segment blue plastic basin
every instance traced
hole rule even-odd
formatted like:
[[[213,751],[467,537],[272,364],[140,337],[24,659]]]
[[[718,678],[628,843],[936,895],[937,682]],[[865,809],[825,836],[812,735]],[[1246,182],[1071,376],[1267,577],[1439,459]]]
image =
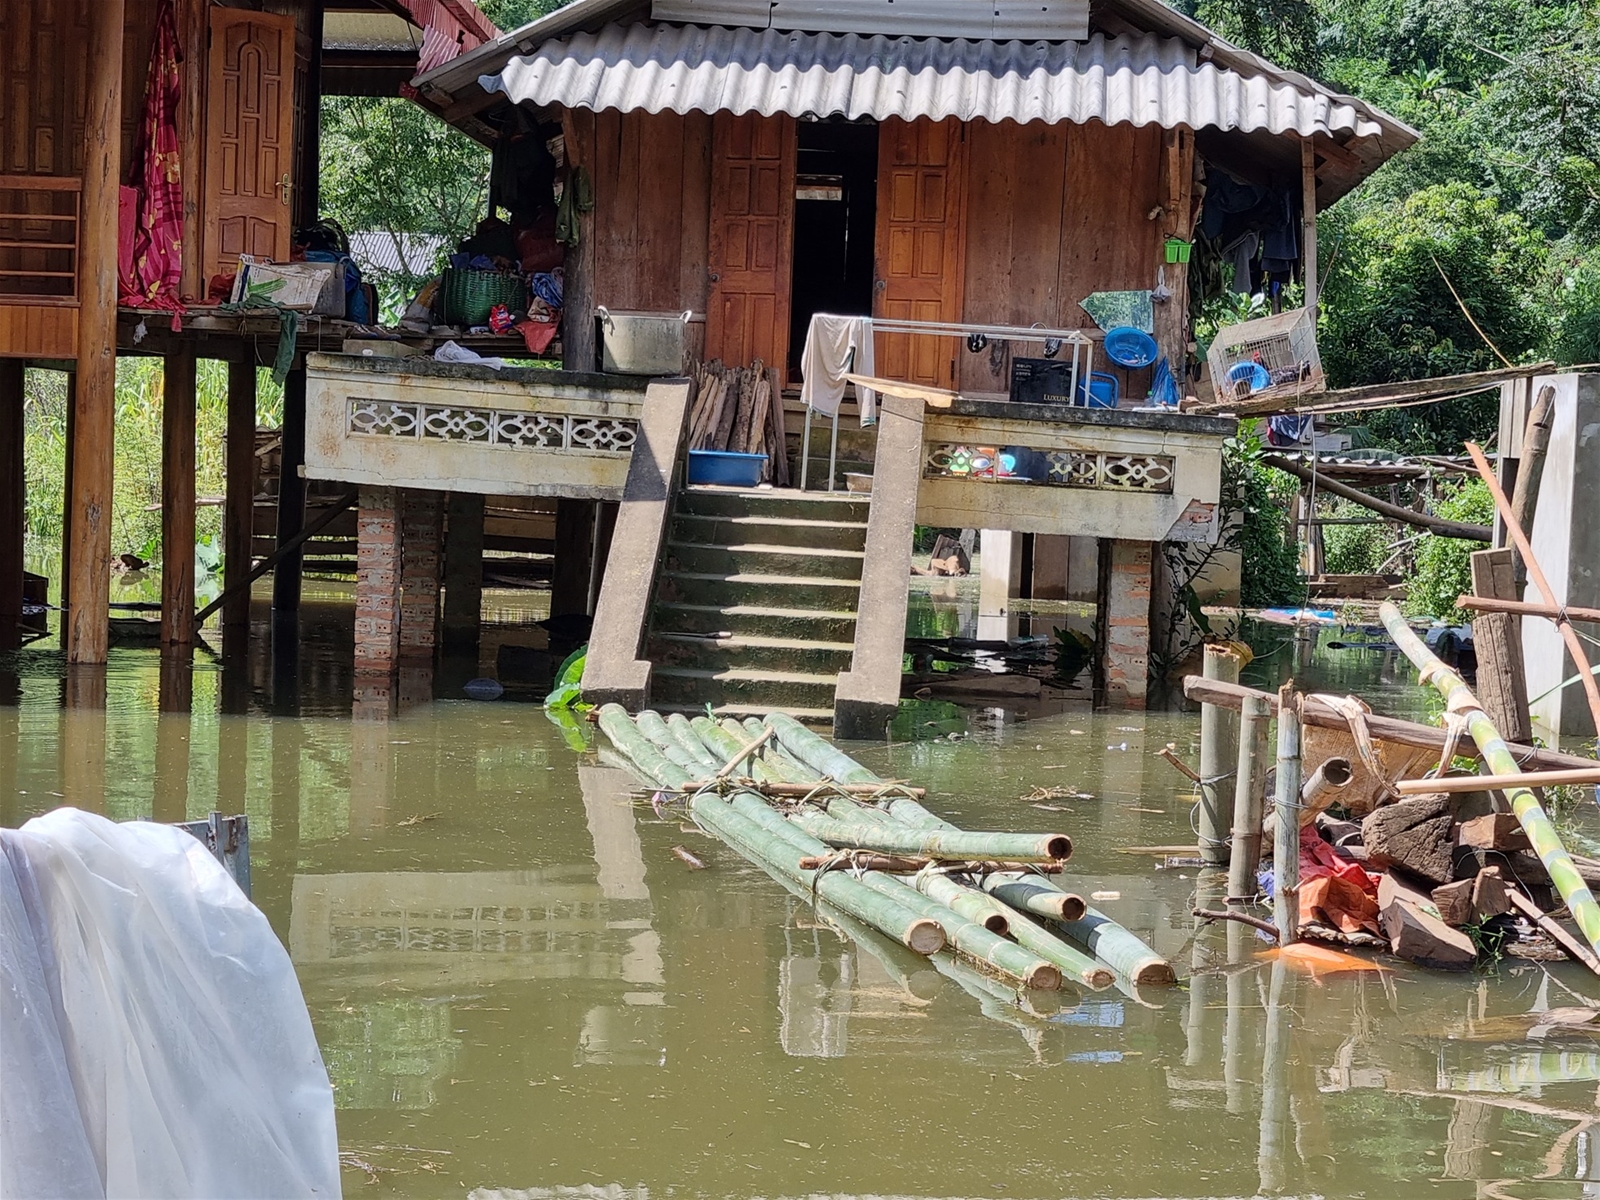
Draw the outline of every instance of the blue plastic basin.
[[[704,450],[690,450],[688,457],[688,483],[693,484],[705,484],[740,487],[753,487],[759,484],[763,467],[768,457],[764,455]]]
[[[1111,329],[1106,333],[1103,344],[1106,355],[1113,362],[1128,369],[1138,369],[1152,365],[1160,353],[1154,338],[1142,330],[1131,326],[1122,326]]]

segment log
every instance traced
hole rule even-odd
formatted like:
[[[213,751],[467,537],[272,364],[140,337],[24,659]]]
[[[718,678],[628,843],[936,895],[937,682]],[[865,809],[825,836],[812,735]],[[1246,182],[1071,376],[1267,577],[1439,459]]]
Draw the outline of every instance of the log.
[[[1546,384],[1540,390],[1526,420],[1511,503],[1511,519],[1523,530],[1532,530],[1534,522],[1545,463],[1554,420],[1555,387]]]
[[[726,391],[719,411],[717,423],[712,430],[710,448],[721,451],[727,450],[738,413],[743,387],[744,373],[742,369],[731,369],[724,380]]]
[[[1419,797],[1378,808],[1362,821],[1363,842],[1370,866],[1376,869],[1399,867],[1437,887],[1454,880],[1454,847],[1452,807],[1449,797],[1443,793]]]
[[[1600,763],[1592,767],[1522,773],[1454,776],[1403,781],[1399,781],[1394,787],[1402,796],[1437,792],[1456,793],[1499,790],[1517,786],[1534,787],[1545,787],[1600,784]]]
[[[911,829],[898,830],[873,822],[841,820],[821,814],[802,812],[792,814],[790,821],[831,846],[888,853],[962,860],[1000,859],[1053,862],[1064,861],[1071,856],[1071,839],[1062,834],[1019,834],[992,832],[919,830]]]
[[[1492,541],[1492,527],[1447,520],[1379,500],[1356,488],[1313,472],[1291,461],[1272,454],[1261,458],[1263,464],[1285,472],[1305,482],[1315,481],[1317,489],[1344,498],[1398,522],[1422,529],[1440,536],[1487,543]]]
[[[1446,748],[1446,735],[1444,729],[1376,714],[1368,714],[1364,720],[1374,739],[1439,752]],[[1238,708],[1248,695],[1266,700],[1270,714],[1276,715],[1277,695],[1241,685],[1230,685],[1189,675],[1184,681],[1184,693],[1190,699],[1212,702]],[[1520,744],[1507,744],[1506,748],[1518,765],[1543,769],[1583,768],[1593,765],[1596,760]],[[1308,725],[1348,732],[1349,726],[1344,716],[1312,695],[1302,697],[1302,721]]]
[[[1471,734],[1493,774],[1514,775],[1519,770],[1511,753],[1463,680],[1438,660],[1410,628],[1398,608],[1387,601],[1379,608],[1383,623],[1398,646],[1420,670],[1422,680],[1432,684],[1445,699],[1448,710],[1464,716]],[[1524,785],[1505,789],[1506,797],[1555,885],[1591,948],[1600,949],[1600,909],[1535,794]],[[1530,572],[1538,572],[1538,563],[1529,557]],[[1490,489],[1498,494],[1497,483]],[[1483,457],[1478,450],[1475,461]]]
[[[1446,970],[1468,970],[1476,960],[1476,949],[1468,935],[1450,927],[1434,913],[1430,898],[1401,884],[1391,875],[1385,874],[1380,881],[1378,902],[1382,927],[1389,938],[1392,952],[1400,957],[1427,967]]]
[[[777,488],[787,488],[790,482],[787,453],[787,438],[782,399],[782,389],[777,369],[773,367],[771,376],[772,400],[769,406],[769,438],[770,480]]]
[[[1512,741],[1529,742],[1533,735],[1527,695],[1525,663],[1522,650],[1520,619],[1511,613],[1484,610],[1472,620],[1479,667],[1476,681],[1483,707],[1503,735]],[[1516,599],[1514,554],[1508,548],[1477,551],[1470,555],[1473,590],[1481,596]]]
[[[1432,889],[1431,898],[1439,913],[1440,919],[1453,928],[1459,928],[1471,923],[1475,919],[1472,904],[1473,890],[1477,882],[1475,878],[1459,880]]]

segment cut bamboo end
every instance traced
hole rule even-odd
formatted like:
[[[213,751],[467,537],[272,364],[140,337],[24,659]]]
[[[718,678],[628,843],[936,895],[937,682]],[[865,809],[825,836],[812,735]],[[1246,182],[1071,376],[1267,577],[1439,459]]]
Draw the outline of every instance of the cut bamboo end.
[[[993,911],[984,916],[982,923],[983,927],[991,932],[1004,936],[1009,933],[1009,922],[1003,914],[997,911]]]
[[[1081,978],[1083,983],[1093,989],[1099,990],[1112,986],[1115,982],[1115,973],[1102,965],[1083,971]]]
[[[1132,975],[1132,982],[1137,985],[1158,986],[1169,986],[1176,983],[1176,974],[1170,963],[1163,960],[1148,962],[1139,966]]]
[[[1046,848],[1051,859],[1057,862],[1064,862],[1071,857],[1073,850],[1071,838],[1065,835],[1052,835],[1046,843]]]
[[[1087,902],[1081,895],[1070,893],[1063,893],[1060,898],[1059,907],[1059,913],[1055,914],[1059,919],[1067,921],[1074,921],[1082,919],[1087,913]]]
[[[1030,989],[1045,991],[1057,991],[1062,987],[1063,979],[1061,970],[1053,964],[1046,962],[1040,962],[1026,972],[1023,978],[1024,985]]]
[[[944,949],[947,943],[946,931],[938,922],[928,918],[918,918],[910,923],[905,932],[903,942],[908,948],[921,955],[930,956]]]

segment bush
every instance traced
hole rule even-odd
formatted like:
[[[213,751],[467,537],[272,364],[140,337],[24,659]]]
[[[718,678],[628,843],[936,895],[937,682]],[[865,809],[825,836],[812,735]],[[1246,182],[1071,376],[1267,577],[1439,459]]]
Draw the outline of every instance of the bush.
[[[1326,570],[1333,574],[1376,574],[1391,554],[1392,546],[1390,534],[1382,524],[1363,525],[1329,525],[1323,527],[1324,558]],[[1371,511],[1348,501],[1340,501],[1326,515],[1337,519],[1372,518]]]
[[[1558,280],[1556,290],[1561,307],[1551,347],[1551,356],[1563,365],[1592,364],[1600,361],[1600,249],[1570,265]]]
[[[1249,608],[1301,603],[1306,593],[1299,570],[1297,546],[1285,539],[1285,499],[1274,494],[1274,486],[1280,487],[1291,478],[1260,463],[1262,444],[1256,429],[1260,422],[1243,421],[1238,436],[1224,444],[1222,503],[1225,522],[1238,521],[1237,532],[1229,537],[1229,547],[1241,553],[1241,606]]]
[[[1427,535],[1420,540],[1416,554],[1416,569],[1409,588],[1406,609],[1412,615],[1460,622],[1467,617],[1456,608],[1456,600],[1461,594],[1472,592],[1469,554],[1484,547],[1478,542]],[[1494,519],[1494,503],[1486,485],[1476,479],[1464,483],[1449,497],[1437,504],[1434,510],[1438,516],[1452,520],[1489,525]]]

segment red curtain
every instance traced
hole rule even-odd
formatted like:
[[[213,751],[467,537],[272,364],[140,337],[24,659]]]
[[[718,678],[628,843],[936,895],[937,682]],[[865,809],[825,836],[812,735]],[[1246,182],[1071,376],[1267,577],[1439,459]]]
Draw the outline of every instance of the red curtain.
[[[174,315],[174,328],[183,309],[180,297],[182,249],[182,202],[178,127],[180,100],[179,50],[173,0],[161,0],[156,19],[154,42],[135,154],[137,177],[131,182],[138,193],[132,234],[131,263],[120,272],[119,303],[125,306],[170,310]]]

